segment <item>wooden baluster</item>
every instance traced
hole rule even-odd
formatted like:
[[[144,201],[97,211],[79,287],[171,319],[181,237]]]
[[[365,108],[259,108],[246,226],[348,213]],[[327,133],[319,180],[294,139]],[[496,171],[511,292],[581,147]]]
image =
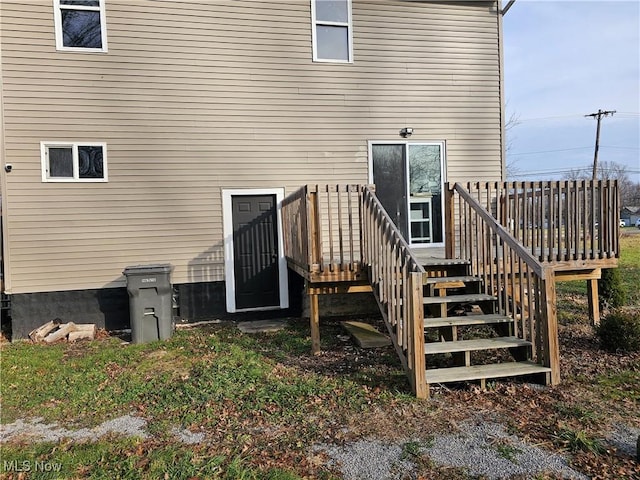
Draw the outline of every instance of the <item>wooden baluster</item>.
[[[582,182],[582,187],[583,192],[582,199],[583,204],[582,205],[583,220],[582,231],[582,251],[583,259],[588,259],[590,256],[590,248],[591,230],[590,226],[592,223],[592,214],[590,206],[588,181],[584,180]]]
[[[323,266],[321,251],[321,236],[320,211],[318,207],[318,203],[317,186],[313,186],[308,190],[307,197],[307,203],[308,207],[307,216],[308,219],[307,242],[310,246],[309,257],[309,262],[310,270],[322,272]]]
[[[523,198],[522,203],[523,205],[522,222],[524,245],[531,249],[532,242],[529,235],[530,233],[529,224],[531,216],[529,214],[529,197],[528,193],[530,188],[527,182],[522,182],[522,192]],[[535,251],[531,253],[535,255]]]
[[[577,180],[573,182],[574,196],[573,198],[575,214],[574,235],[574,239],[573,241],[575,245],[573,260],[578,260],[582,258],[582,245],[583,223],[583,212],[581,199],[582,195],[582,190],[580,187],[580,181]]]
[[[344,247],[343,225],[342,204],[342,197],[340,189],[340,185],[335,185],[335,192],[337,197],[338,223],[338,230],[339,252],[339,270],[342,271],[346,270],[345,266]],[[332,188],[332,194],[333,192],[333,186]]]
[[[350,184],[346,186],[347,199],[348,205],[347,204],[348,214],[348,227],[349,259],[349,264],[350,262],[349,270],[355,271],[357,263],[354,254],[354,246],[355,240],[353,226],[353,214],[352,193],[352,189]]]
[[[444,204],[445,208],[445,254],[446,258],[455,258],[455,200],[453,190],[448,183],[445,190]]]
[[[524,231],[521,227],[523,215],[522,209],[523,201],[522,193],[518,186],[518,182],[513,182],[513,187],[512,185],[514,200],[514,214],[513,225],[516,239],[524,245],[526,245],[525,240],[523,236]]]
[[[555,201],[554,182],[549,181],[548,184],[548,209],[546,221],[547,245],[548,249],[547,260],[551,263],[554,259],[554,238],[553,223],[555,223]]]
[[[599,199],[599,258],[601,259],[605,258],[606,238],[606,234],[607,224],[606,219],[607,215],[606,208],[606,191],[604,181],[598,181]]]
[[[612,210],[615,206],[614,195],[613,180],[607,180],[606,184],[607,200],[607,208],[605,209],[607,220],[607,234],[606,257],[610,259],[613,255],[614,247],[614,239],[619,231],[619,211]]]
[[[557,241],[558,245],[557,249],[556,260],[561,261],[568,253],[569,246],[567,242],[569,238],[568,231],[570,224],[568,215],[565,215],[565,204],[568,206],[566,195],[568,195],[568,189],[563,189],[564,182],[557,181],[557,196],[558,200],[557,207],[556,223],[555,227],[557,230]],[[563,222],[565,226],[563,230]],[[564,249],[566,253],[562,253]]]
[[[511,293],[512,299],[511,306],[511,310],[514,321],[514,325],[516,323],[517,301],[517,292],[516,275],[514,261],[514,255],[513,251],[510,247],[508,251],[509,257],[509,264],[508,262],[509,270],[509,278],[511,286]],[[520,298],[520,302],[523,300]],[[519,275],[519,272],[516,274]]]
[[[615,234],[613,237],[613,250],[610,256],[618,258],[620,255],[620,185],[618,180],[613,180],[613,187],[614,188],[613,195],[613,210],[616,216],[615,221],[615,225],[617,225]]]
[[[518,255],[518,284],[520,296],[520,306],[519,304],[520,312],[520,338],[527,339],[527,335],[526,324],[526,320],[528,299],[525,296],[525,275],[522,258]],[[518,336],[517,320],[518,319],[514,318],[514,325],[516,326],[516,330],[515,335]]]

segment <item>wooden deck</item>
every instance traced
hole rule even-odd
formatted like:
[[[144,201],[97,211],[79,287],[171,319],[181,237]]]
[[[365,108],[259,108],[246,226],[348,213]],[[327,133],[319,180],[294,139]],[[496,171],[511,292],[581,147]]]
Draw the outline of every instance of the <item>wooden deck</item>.
[[[318,295],[372,291],[378,304],[394,346],[416,395],[425,398],[434,379],[480,379],[527,374],[540,374],[550,383],[560,382],[555,289],[556,281],[587,280],[592,317],[597,322],[597,281],[603,268],[616,267],[618,255],[617,183],[613,182],[533,182],[448,184],[445,200],[445,246],[441,248],[411,248],[387,215],[370,185],[306,185],[283,201],[283,222],[285,254],[289,267],[304,278],[310,299],[312,348],[314,354],[320,351]],[[456,338],[458,325],[489,325],[509,334],[489,342],[464,343]],[[472,365],[470,352],[479,348],[504,348],[513,350],[516,360],[509,365]],[[463,303],[491,304],[484,316],[448,317],[446,305]],[[426,358],[434,353],[447,351],[465,364],[439,373],[429,367]],[[440,328],[443,344],[425,346],[425,330]]]

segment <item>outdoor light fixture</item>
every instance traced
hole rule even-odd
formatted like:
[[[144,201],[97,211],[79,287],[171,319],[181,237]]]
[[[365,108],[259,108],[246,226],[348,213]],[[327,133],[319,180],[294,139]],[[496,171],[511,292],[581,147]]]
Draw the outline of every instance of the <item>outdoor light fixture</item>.
[[[410,137],[413,133],[413,128],[409,127],[404,127],[406,128],[402,128],[399,133],[401,137],[405,138]]]

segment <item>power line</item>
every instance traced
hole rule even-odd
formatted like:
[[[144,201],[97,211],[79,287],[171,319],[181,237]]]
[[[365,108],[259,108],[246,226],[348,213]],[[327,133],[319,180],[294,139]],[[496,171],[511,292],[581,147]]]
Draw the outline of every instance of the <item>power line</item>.
[[[539,154],[560,152],[567,151],[586,149],[593,148],[589,146],[585,146],[583,147],[573,147],[569,148],[559,149],[540,151],[529,152],[513,153],[509,153],[510,156],[518,156]],[[621,149],[640,150],[640,148],[638,147],[618,146],[600,145],[600,148]]]
[[[571,118],[584,117],[585,115],[578,113],[573,114],[562,115],[541,117],[523,118],[518,118],[517,123],[529,122],[534,121],[550,120],[563,119]],[[640,112],[616,112],[618,116],[625,118],[637,117],[640,116]]]
[[[640,150],[640,147],[635,147],[617,146],[607,146],[601,145],[601,148],[621,149],[638,150]]]
[[[561,149],[550,150],[531,152],[515,153],[509,154],[514,156],[529,155],[547,153],[561,152],[565,151],[578,150],[592,148],[588,146],[584,146],[586,147],[577,147]]]
[[[539,120],[553,120],[557,119],[572,118],[581,117],[584,115],[577,113],[575,114],[562,115],[556,116],[539,117],[520,119],[519,117],[518,122],[538,121]]]

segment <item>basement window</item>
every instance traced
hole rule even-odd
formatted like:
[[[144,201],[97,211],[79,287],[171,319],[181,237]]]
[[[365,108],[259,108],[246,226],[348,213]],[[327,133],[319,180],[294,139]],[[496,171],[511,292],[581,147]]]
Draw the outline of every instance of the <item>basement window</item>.
[[[107,182],[106,149],[106,143],[77,143],[55,142],[41,142],[42,182]]]
[[[350,63],[353,61],[351,0],[311,0],[312,18],[312,29],[313,61],[324,62]]]
[[[64,51],[95,52],[101,53],[107,51],[105,0],[54,0],[54,13],[56,40],[56,49]]]

